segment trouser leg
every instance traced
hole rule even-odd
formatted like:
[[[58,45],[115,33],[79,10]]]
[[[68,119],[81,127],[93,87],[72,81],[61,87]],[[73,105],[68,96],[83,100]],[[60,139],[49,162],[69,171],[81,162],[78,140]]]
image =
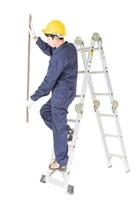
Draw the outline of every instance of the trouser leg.
[[[68,157],[68,152],[67,135],[68,130],[67,123],[67,110],[63,108],[52,105],[52,126],[54,141],[54,149],[56,160],[61,166],[65,166],[67,165]]]
[[[50,99],[47,103],[42,106],[40,110],[40,114],[43,120],[47,126],[51,129],[52,129],[52,120],[51,105],[51,101]]]

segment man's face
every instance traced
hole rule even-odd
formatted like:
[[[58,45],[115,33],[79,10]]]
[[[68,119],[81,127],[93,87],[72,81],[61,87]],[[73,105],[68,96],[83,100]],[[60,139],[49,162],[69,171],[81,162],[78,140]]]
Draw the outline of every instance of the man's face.
[[[56,41],[57,43],[56,38],[52,39],[52,37],[47,37],[47,42],[50,46],[54,48],[55,46],[56,48]]]

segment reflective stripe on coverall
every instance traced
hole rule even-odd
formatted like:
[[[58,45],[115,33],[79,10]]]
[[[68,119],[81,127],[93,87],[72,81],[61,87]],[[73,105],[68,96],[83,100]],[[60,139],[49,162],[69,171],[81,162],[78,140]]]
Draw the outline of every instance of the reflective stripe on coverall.
[[[44,96],[48,95],[52,90],[52,95],[48,102],[41,107],[40,113],[45,123],[53,132],[54,146],[55,158],[58,163],[62,166],[67,166],[68,156],[67,133],[68,132],[67,119],[67,115],[68,111],[67,110],[69,106],[75,97],[76,93],[77,73],[77,52],[75,46],[71,43],[66,42],[57,48],[53,48],[51,47],[39,37],[36,43],[40,48],[46,55],[50,56],[50,59],[47,73],[42,83],[31,97],[35,101]]]

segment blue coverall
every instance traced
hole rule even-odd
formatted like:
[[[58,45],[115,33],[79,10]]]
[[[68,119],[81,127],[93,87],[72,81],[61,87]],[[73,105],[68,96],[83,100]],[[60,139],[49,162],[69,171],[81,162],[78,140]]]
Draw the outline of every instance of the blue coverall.
[[[66,166],[68,159],[68,151],[67,136],[68,130],[67,119],[67,115],[68,111],[67,110],[69,106],[75,97],[76,93],[77,73],[78,64],[77,61],[77,52],[75,46],[71,43],[65,42],[57,48],[53,48],[51,47],[39,37],[36,43],[42,51],[50,57],[50,59],[47,73],[42,83],[31,97],[31,99],[35,101],[44,96],[48,95],[52,90],[52,95],[48,102],[44,105],[42,107],[40,111],[41,116],[45,123],[53,132],[54,146],[55,158],[58,163],[62,166]]]

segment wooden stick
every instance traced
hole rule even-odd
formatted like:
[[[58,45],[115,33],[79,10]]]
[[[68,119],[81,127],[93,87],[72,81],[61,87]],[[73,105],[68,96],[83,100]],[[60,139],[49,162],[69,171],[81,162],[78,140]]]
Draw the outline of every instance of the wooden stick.
[[[29,97],[30,83],[30,60],[31,46],[31,37],[29,32],[28,30],[28,47],[27,62],[27,92],[26,97],[28,102]],[[29,120],[29,110],[27,105],[26,110],[26,121],[28,124]],[[29,25],[28,29],[29,31],[31,21],[32,21],[32,17],[30,13],[29,15]]]

